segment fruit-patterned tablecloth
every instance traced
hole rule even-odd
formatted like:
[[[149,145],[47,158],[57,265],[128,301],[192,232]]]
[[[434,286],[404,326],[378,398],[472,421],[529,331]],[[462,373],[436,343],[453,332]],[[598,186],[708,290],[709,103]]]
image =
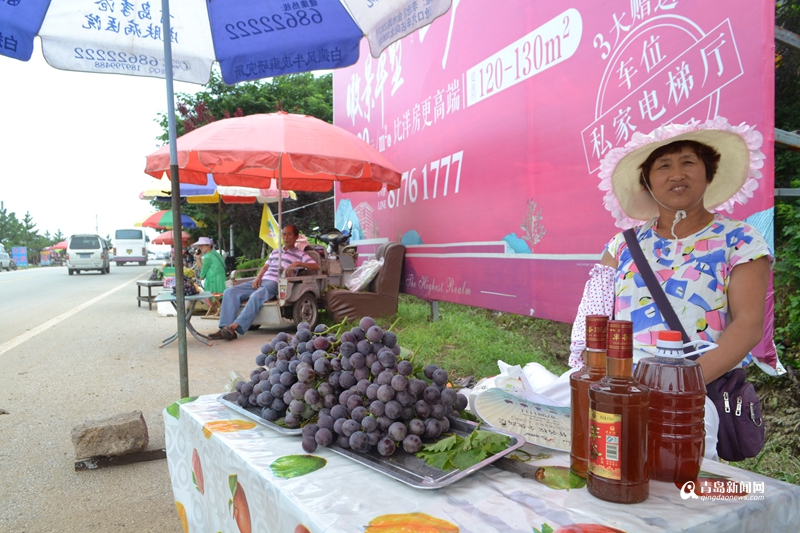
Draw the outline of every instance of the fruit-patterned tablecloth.
[[[649,500],[635,505],[610,504],[592,497],[585,487],[565,489],[569,454],[528,446],[535,465],[543,467],[544,483],[489,466],[441,490],[414,489],[322,447],[310,456],[303,453],[299,436],[286,436],[254,423],[219,403],[215,394],[173,404],[164,411],[167,457],[178,514],[186,532],[288,532],[448,532],[501,533],[564,532],[617,532],[637,533],[670,531],[705,532],[800,532],[800,487],[714,462],[704,461],[700,491],[717,498],[691,498],[669,483],[651,482]]]

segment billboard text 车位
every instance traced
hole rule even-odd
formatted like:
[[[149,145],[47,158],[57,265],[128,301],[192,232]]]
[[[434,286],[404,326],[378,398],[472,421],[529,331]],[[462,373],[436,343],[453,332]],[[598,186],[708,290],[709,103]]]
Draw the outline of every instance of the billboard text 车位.
[[[355,225],[355,237],[369,242],[402,241],[407,247],[402,291],[431,300],[440,300],[569,322],[573,320],[590,269],[601,256],[604,246],[619,229],[604,206],[598,178],[599,162],[611,148],[622,146],[637,132],[648,133],[665,122],[704,121],[721,115],[732,124],[748,123],[763,133],[766,162],[758,188],[746,206],[738,206],[731,215],[740,220],[773,208],[773,156],[774,2],[743,0],[714,3],[681,0],[578,0],[567,8],[559,2],[512,0],[505,2],[454,1],[450,11],[427,28],[396,43],[375,60],[364,46],[358,64],[334,73],[335,124],[349,130],[380,150],[404,174],[400,190],[336,195],[336,227],[351,219]]]

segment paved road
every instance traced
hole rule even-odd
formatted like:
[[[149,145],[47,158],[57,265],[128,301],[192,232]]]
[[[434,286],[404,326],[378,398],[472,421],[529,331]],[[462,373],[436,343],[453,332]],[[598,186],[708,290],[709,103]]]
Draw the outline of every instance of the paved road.
[[[66,267],[49,267],[0,273],[0,408],[8,413],[0,415],[0,531],[9,533],[74,532],[178,533],[182,531],[174,506],[166,459],[87,472],[75,472],[71,428],[85,421],[137,410],[142,410],[150,432],[150,448],[164,447],[162,409],[180,397],[177,341],[160,350],[158,342],[176,331],[175,317],[159,317],[156,308],[137,307],[135,279],[146,279],[155,263],[146,266],[111,266],[111,274],[85,273],[68,277]],[[209,348],[187,335],[190,395],[221,393],[232,369],[248,375],[261,346],[279,330],[258,330],[235,341],[219,341]],[[216,331],[216,321],[196,318],[192,322],[200,332]]]

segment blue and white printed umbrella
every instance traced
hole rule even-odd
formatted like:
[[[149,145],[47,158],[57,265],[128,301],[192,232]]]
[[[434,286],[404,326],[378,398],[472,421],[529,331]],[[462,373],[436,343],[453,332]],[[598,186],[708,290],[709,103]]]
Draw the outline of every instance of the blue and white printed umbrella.
[[[173,72],[173,80],[203,84],[207,83],[213,62],[219,63],[224,81],[229,84],[292,73],[339,68],[354,64],[358,60],[360,39],[366,36],[373,56],[377,57],[390,44],[430,23],[449,9],[452,0],[173,0],[169,6]],[[2,0],[0,4],[0,54],[25,61],[31,58],[35,35],[41,36],[44,57],[51,66],[65,70],[161,77],[166,76],[161,9],[158,2],[137,0]]]
[[[40,36],[45,60],[56,69],[166,78],[171,176],[178,177],[173,80],[202,84],[208,83],[213,63],[218,62],[224,82],[230,84],[293,73],[341,68],[354,64],[358,59],[360,40],[366,36],[372,55],[376,57],[393,42],[427,25],[450,8],[451,0],[171,0],[30,0],[0,0],[0,55],[26,61],[32,57],[35,36]],[[176,296],[181,397],[189,396],[182,270],[176,272]],[[172,182],[173,220],[181,220],[178,178]],[[181,253],[180,225],[174,228],[176,255]]]

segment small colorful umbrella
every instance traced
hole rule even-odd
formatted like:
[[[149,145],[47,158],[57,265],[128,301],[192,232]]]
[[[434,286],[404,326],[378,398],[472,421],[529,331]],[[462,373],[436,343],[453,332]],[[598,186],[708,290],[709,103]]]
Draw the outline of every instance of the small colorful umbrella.
[[[145,200],[158,200],[167,202],[171,201],[171,183],[169,179],[164,178],[154,182],[146,189],[140,193],[139,198]],[[181,197],[208,195],[213,195],[216,191],[216,184],[209,179],[208,185],[180,184],[180,191]]]
[[[134,227],[149,227],[157,229],[170,229],[174,227],[173,220],[173,215],[172,211],[165,210],[161,210],[146,217],[134,223]],[[181,214],[181,227],[193,229],[206,226],[202,221],[197,221],[185,214]]]
[[[172,245],[174,242],[174,233],[171,231],[167,231],[156,236],[151,242],[158,245]],[[182,231],[181,236],[182,241],[185,242],[191,237],[186,231]]]
[[[53,249],[57,249],[66,250],[68,245],[66,240],[64,241],[62,241],[52,246]]]
[[[245,187],[218,186],[214,180],[213,175],[207,174],[208,181],[206,185],[183,183],[179,185],[181,197],[191,204],[217,204],[221,202],[228,204],[238,204],[273,203],[278,201],[278,191],[274,186],[267,189],[261,189]],[[171,181],[165,177],[154,183],[139,194],[139,198],[145,200],[154,200],[167,202],[171,201]],[[296,200],[296,194],[292,191],[282,191],[282,197]]]

